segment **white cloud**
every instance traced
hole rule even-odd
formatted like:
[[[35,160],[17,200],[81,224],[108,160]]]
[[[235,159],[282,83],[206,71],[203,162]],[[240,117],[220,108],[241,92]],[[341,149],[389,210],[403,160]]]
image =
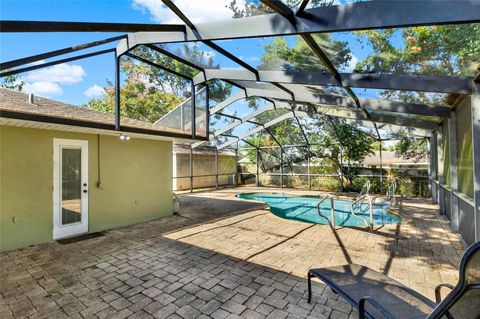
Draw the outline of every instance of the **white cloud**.
[[[102,96],[106,93],[104,89],[96,84],[87,89],[84,93],[84,95],[90,98],[97,98]]]
[[[84,69],[79,65],[72,65],[63,63],[51,67],[30,72],[24,79],[25,83],[25,90],[27,93],[31,93],[42,96],[49,97],[62,94],[63,91],[60,85],[68,85],[81,82],[86,75]],[[44,61],[38,61],[31,64],[40,64]]]
[[[24,89],[26,93],[33,93],[33,94],[42,96],[49,97],[53,95],[57,95],[62,94],[63,91],[59,85],[55,83],[50,82],[36,81],[38,82],[29,83],[25,83],[25,85]]]
[[[356,64],[360,61],[359,60],[355,55],[351,54],[351,58],[348,63],[346,67],[345,66],[345,71],[350,72],[352,72],[355,68]]]
[[[54,66],[29,73],[26,77],[25,80],[29,82],[49,82],[63,84],[74,84],[82,81],[86,74],[82,67],[78,65],[71,65],[63,63]]]
[[[231,19],[233,12],[228,7],[230,0],[176,0],[175,4],[193,23],[206,22],[213,20],[220,20]],[[162,1],[156,0],[133,0],[133,4],[134,8],[148,11],[152,16],[153,20],[160,23],[179,23],[183,23],[169,8],[164,5]],[[245,0],[240,0],[236,2],[238,7],[243,7],[245,4]]]

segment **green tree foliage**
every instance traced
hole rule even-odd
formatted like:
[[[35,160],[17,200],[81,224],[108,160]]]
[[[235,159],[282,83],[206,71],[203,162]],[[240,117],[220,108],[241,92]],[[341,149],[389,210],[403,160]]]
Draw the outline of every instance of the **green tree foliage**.
[[[232,12],[234,18],[238,18],[248,16],[252,16],[264,14],[273,12],[270,8],[263,3],[257,0],[247,0],[240,8],[236,0],[231,0],[228,6]],[[335,4],[335,0],[310,0],[309,5],[313,7],[326,6],[330,6]],[[299,6],[302,0],[283,0],[282,2],[290,8],[295,11]]]
[[[143,82],[130,80],[121,88],[121,116],[123,116],[147,122],[155,122],[174,107],[182,102],[182,99],[173,94],[153,89]],[[112,84],[108,83],[106,89],[106,94],[100,99],[95,99],[91,100],[84,105],[86,107],[106,113],[114,113],[115,103],[115,91]]]
[[[359,41],[371,47],[373,52],[357,64],[354,71],[363,72],[411,74],[472,76],[479,71],[480,61],[480,24],[463,24],[461,25],[449,25],[417,27],[394,29],[359,31],[354,33]],[[382,90],[379,94],[386,98],[396,99],[408,102],[441,102],[444,97],[440,94],[420,92]]]
[[[325,118],[314,124],[322,129],[311,134],[311,152],[310,156],[314,156],[318,158],[324,159],[326,164],[330,164],[340,176],[344,176],[345,180],[342,180],[342,188],[346,188],[352,184],[352,180],[358,173],[365,157],[370,154],[373,154],[373,148],[375,140],[371,132],[360,130],[347,124],[343,121],[339,121],[335,124],[327,118]]]
[[[157,120],[191,96],[191,85],[190,81],[171,73],[158,68],[141,63],[131,58],[122,58],[121,69],[125,76],[125,80],[121,88],[121,115],[131,118],[149,122],[153,122]],[[164,66],[178,73],[191,77],[195,76],[199,71],[144,46],[139,46],[131,52],[158,65]],[[174,52],[178,55],[182,56],[206,68],[218,68],[219,66],[214,64],[213,59],[196,45],[185,44]],[[107,81],[105,89],[106,93],[101,99],[93,99],[83,105],[86,107],[104,112],[113,113],[115,101],[114,97],[115,91],[112,83]],[[210,98],[215,101],[220,101],[230,94],[232,85],[213,80],[210,84]]]
[[[4,88],[5,88],[18,91],[23,91],[25,84],[25,83],[21,78],[20,76],[16,75],[9,75],[4,78],[3,81],[0,86]]]
[[[474,75],[480,63],[480,24],[464,24],[458,25],[431,26],[393,29],[360,31],[356,32],[360,40],[368,41],[374,52],[357,64],[356,70],[364,72],[382,72],[408,74],[472,75]],[[398,44],[399,40],[402,44]]]
[[[330,172],[323,171],[317,173],[337,173],[346,177],[341,186],[345,187],[351,183],[352,177],[365,157],[372,152],[372,144],[374,140],[368,132],[361,131],[341,121],[334,127],[329,120],[322,118],[312,122],[305,130],[309,131],[308,138],[310,143],[314,144],[309,148],[283,148],[283,162],[286,167],[306,161],[307,156],[322,159],[326,167],[332,167]],[[317,71],[326,71],[325,67],[304,40],[299,35],[292,44],[292,38],[284,37],[277,37],[264,45],[264,51],[257,69],[264,70]],[[293,119],[288,119],[270,127],[270,132],[274,135],[276,142],[269,133],[262,132],[249,138],[248,142],[254,145],[269,146],[276,146],[278,140],[281,145],[306,144],[305,138],[297,122]],[[332,39],[331,34],[314,34],[313,38],[326,53],[334,65],[338,68],[346,67],[350,62],[352,55],[346,42]],[[230,6],[234,12],[234,17],[250,16],[265,13],[271,10],[262,3],[254,2],[248,2],[244,8],[238,8],[236,1],[231,1]],[[274,152],[261,152],[261,158],[260,167],[262,171],[274,171],[279,169],[280,161],[278,149]],[[285,108],[266,112],[256,117],[257,121],[265,123],[288,112]],[[342,90],[332,88],[310,87],[309,90],[315,93],[338,93]],[[319,6],[333,5],[335,1],[312,1],[312,5]],[[255,161],[256,152],[252,150],[247,153],[250,161]],[[285,3],[294,9],[300,1],[291,0]],[[249,106],[255,108],[258,103],[258,99],[249,99]]]
[[[394,137],[398,138],[398,142],[394,146],[396,156],[414,160],[416,162],[427,157],[428,152],[427,143],[427,139],[423,138],[419,139],[410,136],[404,132],[400,132]]]

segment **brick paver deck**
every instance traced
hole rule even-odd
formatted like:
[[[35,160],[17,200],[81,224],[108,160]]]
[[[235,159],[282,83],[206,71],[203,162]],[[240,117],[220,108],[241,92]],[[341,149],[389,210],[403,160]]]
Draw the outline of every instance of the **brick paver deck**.
[[[403,218],[401,224],[378,227],[372,233],[363,229],[339,228],[335,230],[325,225],[313,225],[282,219],[273,215],[261,204],[235,199],[234,194],[255,189],[237,188],[179,196],[183,204],[180,215],[108,231],[102,236],[64,245],[52,242],[1,254],[0,293],[0,318],[33,318],[216,318],[356,318],[356,313],[348,305],[320,283],[314,285],[314,303],[306,303],[306,284],[305,275],[308,268],[353,263],[363,264],[385,273],[432,298],[434,286],[442,282],[455,283],[457,276],[456,270],[463,247],[458,237],[450,231],[448,223],[427,200],[404,201],[401,213]]]

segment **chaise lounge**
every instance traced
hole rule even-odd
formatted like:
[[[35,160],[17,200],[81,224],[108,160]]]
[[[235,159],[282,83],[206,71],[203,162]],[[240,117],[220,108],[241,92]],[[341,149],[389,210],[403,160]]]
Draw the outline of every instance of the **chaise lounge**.
[[[308,273],[308,300],[310,304],[312,295],[311,280],[314,277],[318,278],[330,287],[333,291],[341,296],[355,308],[359,311],[359,319],[373,319],[383,318],[394,319],[435,319],[439,318],[456,319],[480,319],[480,241],[470,246],[465,252],[460,263],[459,280],[456,286],[445,284],[438,285],[435,290],[436,303],[426,297],[391,278],[367,267],[354,264],[327,268],[310,269]],[[441,288],[447,288],[452,291],[442,300],[441,295]]]

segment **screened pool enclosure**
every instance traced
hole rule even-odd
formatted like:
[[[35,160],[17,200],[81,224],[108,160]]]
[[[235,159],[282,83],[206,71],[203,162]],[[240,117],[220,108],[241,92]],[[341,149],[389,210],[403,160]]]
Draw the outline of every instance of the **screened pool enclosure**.
[[[1,33],[28,32],[92,32],[115,33],[114,37],[0,63],[1,77],[6,78],[30,71],[80,59],[89,59],[101,55],[111,55],[115,70],[112,86],[111,109],[102,110],[110,116],[107,122],[36,113],[29,110],[2,110],[1,117],[8,120],[23,120],[113,131],[119,134],[165,136],[173,138],[183,159],[174,175],[181,190],[215,186],[244,184],[339,191],[368,179],[375,182],[379,193],[385,194],[389,179],[405,175],[412,181],[412,195],[431,196],[451,221],[453,229],[461,233],[466,242],[480,240],[480,109],[479,40],[466,38],[459,41],[440,45],[444,35],[458,34],[460,25],[479,34],[480,1],[340,1],[339,6],[333,1],[248,1],[244,9],[232,6],[232,19],[222,21],[210,16],[207,22],[195,23],[172,1],[163,0],[164,4],[183,22],[178,24],[153,24],[26,21],[1,21]],[[401,135],[428,142],[428,169],[421,171],[415,165],[393,172],[382,167],[382,155],[390,140],[397,140]],[[145,85],[149,92],[163,91],[169,99],[178,100],[176,107],[152,113],[142,102],[126,93],[129,85]],[[366,168],[360,165],[351,147],[352,140],[376,142],[381,165]],[[468,52],[449,61],[449,54],[462,46],[469,46]],[[426,48],[439,50],[437,55],[422,54]]]

